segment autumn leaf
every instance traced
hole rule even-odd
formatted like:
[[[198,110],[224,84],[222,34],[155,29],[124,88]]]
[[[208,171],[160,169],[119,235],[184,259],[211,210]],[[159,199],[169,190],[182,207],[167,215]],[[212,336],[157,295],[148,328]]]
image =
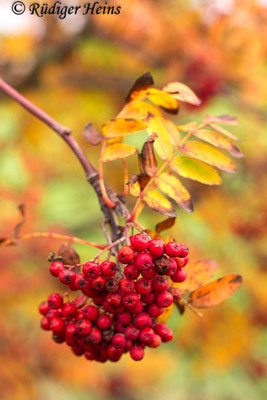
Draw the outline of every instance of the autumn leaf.
[[[130,194],[135,197],[139,197],[141,192],[140,183],[139,185],[138,177],[135,173],[127,183],[129,190]]]
[[[141,100],[133,103],[126,104],[118,115],[118,118],[128,118],[141,119],[145,119],[150,112],[153,116],[161,117],[161,112],[157,107],[147,101]]]
[[[117,118],[111,120],[102,127],[102,133],[106,138],[110,138],[119,137],[139,132],[146,129],[147,128],[146,124],[142,121],[140,120],[136,120],[132,118]]]
[[[178,178],[167,173],[163,173],[156,177],[155,182],[158,188],[163,192],[169,197],[173,199],[181,208],[188,212],[193,212],[193,204],[191,200],[191,196],[187,190],[182,184]]]
[[[156,174],[157,170],[157,163],[153,148],[153,144],[155,140],[156,136],[155,134],[152,134],[147,140],[144,144],[141,152],[142,170],[143,172],[149,176],[153,176]]]
[[[179,107],[178,102],[174,97],[167,93],[161,90],[153,88],[151,88],[147,90],[146,94],[146,98],[153,102],[156,105],[161,107],[166,111],[172,114],[177,114]]]
[[[126,101],[127,103],[133,100],[139,95],[141,91],[146,91],[146,90],[154,85],[154,81],[152,76],[149,71],[137,79],[133,86],[130,90],[127,96]]]
[[[192,90],[186,85],[182,83],[178,82],[171,82],[164,86],[162,90],[172,95],[175,99],[197,106],[201,104],[201,101]]]
[[[157,153],[161,159],[166,160],[171,159],[171,158],[173,154],[173,146],[167,131],[166,130],[162,123],[160,119],[156,118],[151,114],[149,112],[149,114],[145,120],[147,124],[150,135],[154,134],[153,133],[157,135],[157,139],[156,137],[154,144],[154,147]]]
[[[156,233],[158,234],[165,230],[170,229],[175,224],[176,218],[169,218],[159,222],[156,226]]]
[[[161,122],[166,130],[167,134],[168,133],[170,140],[171,141],[173,145],[178,146],[181,138],[179,133],[174,123],[171,121],[167,119],[163,118],[161,118]]]
[[[207,185],[221,185],[221,178],[217,171],[212,167],[198,160],[193,159],[189,157],[183,156],[177,156],[171,161],[170,165],[171,169],[182,177],[191,179]]]
[[[194,136],[211,144],[219,148],[221,148],[228,151],[231,155],[237,158],[241,158],[244,157],[240,149],[236,146],[228,139],[218,133],[215,132],[208,129],[198,129],[200,130],[195,130],[193,133]]]
[[[218,150],[211,146],[207,144],[194,141],[188,141],[179,149],[184,154],[190,157],[197,159],[206,163],[214,166],[224,171],[234,173],[232,172],[236,172],[236,168],[232,160]]]
[[[88,123],[85,127],[83,133],[83,134],[85,138],[91,145],[96,146],[100,144],[103,138],[102,137],[96,130],[91,123]]]
[[[172,305],[166,308],[164,308],[164,310],[162,314],[158,317],[156,321],[158,322],[156,323],[166,323],[168,321],[172,314],[173,310],[173,304],[170,304]]]
[[[212,116],[208,115],[204,117],[203,122],[206,123],[214,123],[219,124],[234,125],[232,126],[238,125],[238,120],[236,117],[228,115],[216,116]]]
[[[228,137],[233,140],[238,141],[239,139],[234,135],[230,132],[224,128],[215,124],[209,124],[209,127],[222,134]]]
[[[127,144],[119,143],[115,143],[117,144],[112,144],[106,147],[101,157],[101,162],[106,162],[125,158],[130,156],[136,153],[137,151],[135,147]]]
[[[80,263],[80,258],[78,254],[67,241],[60,246],[60,247],[58,251],[58,255],[63,258],[62,259],[63,264],[68,265],[75,265]]]
[[[218,305],[227,299],[238,289],[241,284],[242,280],[242,276],[235,274],[230,274],[225,276],[207,284],[197,289],[191,293],[188,298],[188,303],[197,308],[207,308],[212,307]]]
[[[176,125],[176,129],[182,132],[192,132],[195,128],[196,130],[197,124],[197,122],[195,121],[191,121],[193,122],[190,122],[186,124],[180,125]]]
[[[155,190],[150,190],[144,195],[143,199],[147,206],[154,210],[155,210],[164,215],[170,217],[176,217],[176,213],[170,201],[164,196],[159,192]]]
[[[186,267],[187,273],[187,277],[186,281],[178,284],[174,282],[172,286],[177,287],[183,292],[190,292],[198,288],[202,285],[209,281],[214,275],[219,266],[215,260],[211,259],[200,259],[188,264],[187,269]]]

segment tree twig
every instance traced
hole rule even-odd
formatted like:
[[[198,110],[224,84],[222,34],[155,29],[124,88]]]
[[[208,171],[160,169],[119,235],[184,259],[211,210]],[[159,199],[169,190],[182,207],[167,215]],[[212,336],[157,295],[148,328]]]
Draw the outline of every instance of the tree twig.
[[[55,131],[67,144],[76,156],[80,163],[85,173],[87,180],[92,186],[97,194],[101,209],[105,216],[106,221],[110,226],[113,241],[115,241],[122,235],[118,225],[115,213],[125,218],[129,213],[125,205],[114,191],[107,186],[106,189],[108,196],[116,206],[113,211],[106,203],[103,198],[99,180],[99,175],[97,170],[91,163],[75,139],[72,135],[72,130],[60,124],[38,107],[28,100],[22,95],[3,80],[0,77],[0,89],[8,96],[18,103],[33,115]]]

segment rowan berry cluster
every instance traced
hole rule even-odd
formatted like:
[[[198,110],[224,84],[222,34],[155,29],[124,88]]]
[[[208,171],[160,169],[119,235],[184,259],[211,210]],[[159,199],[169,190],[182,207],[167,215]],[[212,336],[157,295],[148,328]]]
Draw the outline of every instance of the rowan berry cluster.
[[[131,246],[122,246],[118,253],[118,267],[115,262],[106,260],[101,263],[91,261],[84,263],[81,272],[76,273],[74,268],[66,268],[61,261],[53,261],[50,266],[50,273],[57,278],[72,291],[80,290],[84,294],[71,301],[64,302],[64,297],[57,293],[51,294],[46,301],[40,304],[39,310],[42,315],[41,326],[44,330],[51,330],[56,343],[66,343],[77,356],[84,355],[87,359],[102,362],[109,360],[114,362],[119,360],[123,354],[129,352],[132,359],[138,361],[144,357],[144,350],[146,346],[156,348],[163,342],[167,342],[173,339],[173,333],[165,324],[157,322],[157,318],[172,304],[174,299],[169,284],[169,279],[175,282],[183,282],[186,278],[186,272],[183,268],[188,263],[188,249],[185,245],[174,242],[170,242],[165,245],[163,239],[150,239],[146,234],[137,234],[130,238]],[[175,300],[179,294],[179,288],[175,295]],[[125,268],[118,268],[122,263]]]

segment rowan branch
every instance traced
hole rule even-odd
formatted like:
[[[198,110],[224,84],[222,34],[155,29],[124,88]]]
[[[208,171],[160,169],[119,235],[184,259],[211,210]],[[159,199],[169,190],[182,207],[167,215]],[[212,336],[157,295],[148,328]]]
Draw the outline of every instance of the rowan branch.
[[[3,80],[0,77],[0,89],[8,96],[18,103],[29,112],[48,126],[58,134],[67,144],[76,156],[80,163],[85,173],[87,180],[92,186],[97,194],[101,209],[105,216],[105,219],[109,225],[112,235],[112,240],[115,241],[122,235],[118,225],[115,213],[125,218],[129,213],[125,205],[114,191],[107,186],[105,188],[109,198],[112,198],[112,201],[116,207],[112,211],[105,203],[100,186],[98,171],[96,169],[91,163],[75,139],[72,135],[72,130],[60,124],[38,107],[28,100],[22,95]]]

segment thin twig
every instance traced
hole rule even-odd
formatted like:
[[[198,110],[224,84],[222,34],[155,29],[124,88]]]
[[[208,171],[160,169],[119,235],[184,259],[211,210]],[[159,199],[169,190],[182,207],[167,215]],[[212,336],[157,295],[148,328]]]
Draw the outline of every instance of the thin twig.
[[[125,237],[123,237],[114,242],[110,245],[108,246],[96,255],[93,259],[94,260],[96,260],[98,258],[107,251],[116,246],[124,241],[125,241]]]
[[[102,244],[98,244],[87,240],[72,236],[64,235],[56,233],[50,232],[32,232],[34,233],[30,233],[22,235],[18,238],[14,239],[11,240],[13,241],[26,240],[43,237],[45,238],[61,240],[68,241],[74,243],[78,243],[87,245],[100,249],[106,249],[108,245]]]

